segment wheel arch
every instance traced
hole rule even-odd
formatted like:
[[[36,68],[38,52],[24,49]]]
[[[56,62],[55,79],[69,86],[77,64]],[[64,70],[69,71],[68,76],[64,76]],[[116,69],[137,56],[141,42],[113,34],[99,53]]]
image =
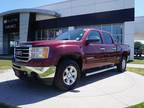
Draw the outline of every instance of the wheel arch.
[[[126,57],[126,59],[128,59],[129,53],[126,51],[125,50],[122,54],[122,57]]]
[[[57,65],[58,66],[62,61],[67,60],[73,60],[77,62],[79,66],[81,71],[82,71],[83,65],[83,60],[80,54],[66,54],[68,55],[64,55],[59,58]]]

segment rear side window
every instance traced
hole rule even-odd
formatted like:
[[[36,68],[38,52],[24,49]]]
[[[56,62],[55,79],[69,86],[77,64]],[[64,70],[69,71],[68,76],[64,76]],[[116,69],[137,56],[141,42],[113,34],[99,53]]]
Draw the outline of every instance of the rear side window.
[[[112,38],[111,38],[110,34],[106,33],[108,32],[103,32],[103,36],[104,38],[105,44],[113,44]]]

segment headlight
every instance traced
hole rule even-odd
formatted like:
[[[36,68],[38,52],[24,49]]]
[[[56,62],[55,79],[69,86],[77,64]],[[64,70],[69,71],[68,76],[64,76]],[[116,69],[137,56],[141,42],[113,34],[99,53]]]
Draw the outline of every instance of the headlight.
[[[32,51],[31,57],[34,58],[48,58],[49,54],[49,47],[34,47],[33,46]]]

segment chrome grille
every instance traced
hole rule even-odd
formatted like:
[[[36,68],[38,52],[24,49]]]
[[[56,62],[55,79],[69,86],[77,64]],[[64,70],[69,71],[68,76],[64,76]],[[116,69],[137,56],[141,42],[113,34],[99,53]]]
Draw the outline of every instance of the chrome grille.
[[[15,50],[15,57],[16,61],[28,62],[30,59],[30,47],[16,47]]]

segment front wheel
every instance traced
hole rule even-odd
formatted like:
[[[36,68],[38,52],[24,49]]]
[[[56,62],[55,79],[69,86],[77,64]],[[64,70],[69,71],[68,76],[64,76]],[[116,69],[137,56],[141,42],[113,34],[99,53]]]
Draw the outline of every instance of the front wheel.
[[[119,64],[117,64],[117,68],[118,72],[122,72],[126,71],[127,62],[127,58],[126,57],[122,57]]]
[[[65,91],[70,90],[74,88],[77,82],[77,81],[80,77],[80,69],[78,65],[75,61],[71,60],[65,60],[61,62],[58,67],[55,78],[54,82],[56,87],[60,89],[60,90],[64,90]]]

